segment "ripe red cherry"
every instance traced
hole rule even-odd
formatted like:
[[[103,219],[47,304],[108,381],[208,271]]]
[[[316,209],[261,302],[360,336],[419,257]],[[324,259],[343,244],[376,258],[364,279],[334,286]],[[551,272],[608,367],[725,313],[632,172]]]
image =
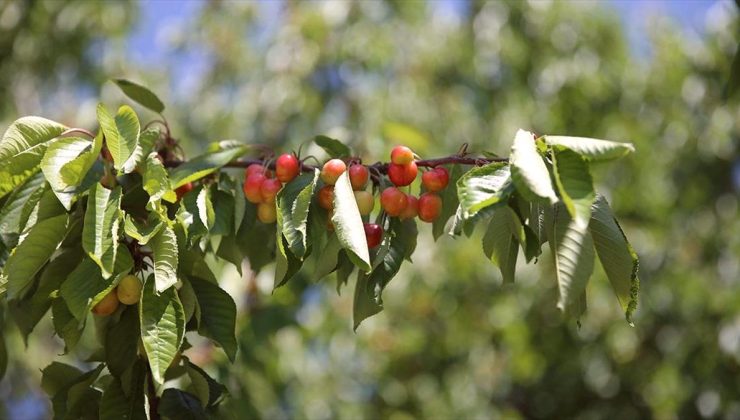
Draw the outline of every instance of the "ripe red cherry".
[[[421,220],[427,222],[433,222],[440,215],[442,207],[442,199],[437,194],[428,192],[421,195],[418,201],[418,215]]]
[[[247,177],[243,186],[243,189],[245,196],[249,202],[257,204],[262,202],[261,187],[266,178],[262,173],[253,173]]]
[[[281,154],[276,161],[276,168],[275,166],[276,178],[281,182],[286,183],[291,181],[300,173],[300,163],[295,155],[291,154]]]
[[[360,214],[364,216],[370,214],[374,207],[375,202],[374,197],[370,192],[364,191],[355,191],[354,194],[355,198]]]
[[[399,186],[406,186],[411,184],[415,179],[417,175],[418,171],[416,163],[413,162],[403,165],[391,163],[388,169],[388,174],[389,178],[394,185]]]
[[[282,183],[278,179],[270,178],[263,181],[261,185],[260,190],[261,197],[263,202],[267,203],[274,202],[277,194],[282,187]]]
[[[406,207],[408,202],[407,195],[395,187],[387,187],[381,194],[381,204],[383,208],[389,216],[399,216]]]
[[[342,160],[338,159],[331,159],[325,163],[322,169],[321,174],[321,178],[325,184],[330,185],[334,185],[339,177],[346,169],[346,164]]]
[[[266,171],[266,169],[263,165],[259,164],[252,164],[247,167],[247,168],[245,172],[245,177],[248,177],[253,174],[257,173],[265,175]]]
[[[449,174],[447,170],[443,167],[439,167],[426,172],[422,176],[422,183],[427,190],[431,192],[437,192],[442,190],[448,185],[449,179]]]
[[[391,162],[395,164],[401,165],[405,165],[411,163],[414,158],[413,151],[405,146],[395,146],[391,152]]]
[[[176,197],[177,195],[177,200],[180,200],[182,197],[193,189],[193,186],[192,182],[187,182],[189,183],[184,184],[179,187],[175,189]]]
[[[277,213],[276,207],[275,203],[260,203],[257,208],[257,216],[259,221],[266,224],[274,223],[276,221]]]
[[[364,223],[364,227],[368,248],[372,249],[376,247],[381,243],[383,235],[383,230],[381,226],[377,224],[371,223]]]
[[[360,164],[352,164],[349,169],[349,174],[351,185],[354,190],[360,190],[364,189],[369,177],[369,171],[364,165]]]
[[[407,205],[405,209],[401,213],[399,216],[402,220],[408,219],[412,219],[418,215],[418,200],[415,196],[408,194],[407,197]]]
[[[321,188],[318,192],[317,196],[317,200],[320,206],[321,207],[327,210],[333,210],[334,192],[334,185],[326,185]]]

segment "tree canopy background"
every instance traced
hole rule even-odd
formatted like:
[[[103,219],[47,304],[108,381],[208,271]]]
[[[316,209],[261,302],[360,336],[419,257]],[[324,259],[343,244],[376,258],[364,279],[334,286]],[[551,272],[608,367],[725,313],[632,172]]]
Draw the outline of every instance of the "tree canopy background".
[[[710,8],[702,37],[688,37],[679,25],[656,15],[645,53],[631,49],[617,13],[601,3],[462,1],[454,13],[427,2],[194,2],[181,5],[190,12],[180,20],[147,20],[138,33],[167,52],[159,57],[128,37],[140,22],[139,4],[130,2],[10,2],[0,6],[0,128],[21,115],[40,114],[74,126],[94,128],[96,99],[101,94],[109,105],[125,100],[107,78],[124,77],[148,85],[168,103],[166,114],[175,135],[192,156],[212,140],[232,138],[288,151],[306,143],[302,153],[323,156],[307,144],[314,134],[325,133],[350,144],[369,161],[385,158],[393,144],[406,144],[423,156],[448,155],[467,142],[471,150],[505,154],[518,126],[540,133],[578,135],[634,142],[638,152],[594,175],[599,189],[605,191],[641,258],[641,299],[633,328],[627,324],[599,267],[589,288],[589,307],[580,328],[557,313],[555,280],[538,268],[553,263],[544,256],[534,268],[519,268],[517,285],[503,288],[498,271],[479,253],[480,237],[432,241],[430,229],[424,229],[413,261],[384,291],[385,312],[366,321],[355,334],[351,327],[351,292],[337,295],[333,283],[304,278],[272,293],[272,273],[241,277],[233,268],[212,262],[241,309],[237,327],[241,350],[234,365],[204,342],[196,341],[187,355],[227,383],[231,396],[220,411],[227,418],[338,418],[486,417],[529,418],[740,417],[740,157],[740,97],[725,95],[740,34],[738,7],[726,0]],[[0,386],[0,395],[8,418],[48,417],[49,409],[38,387],[40,371],[64,346],[50,334],[32,337],[26,349],[12,323],[6,323],[10,338],[8,375]],[[95,338],[91,333],[67,362],[85,358],[95,351]]]

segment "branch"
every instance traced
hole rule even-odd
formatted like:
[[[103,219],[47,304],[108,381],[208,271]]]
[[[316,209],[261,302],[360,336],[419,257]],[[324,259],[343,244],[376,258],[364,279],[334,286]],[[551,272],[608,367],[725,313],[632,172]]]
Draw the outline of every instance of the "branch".
[[[418,167],[433,168],[441,165],[450,164],[456,164],[476,166],[481,166],[496,162],[508,162],[508,158],[471,157],[456,155],[430,159],[424,159],[415,161]],[[259,164],[264,165],[269,160],[268,169],[275,169],[275,163],[274,159],[263,159],[249,158],[247,159],[239,159],[228,163],[223,167],[236,168],[245,168],[253,164]],[[369,169],[373,169],[383,174],[387,174],[389,163],[377,162],[370,165],[366,165]],[[176,167],[186,162],[179,160],[168,160],[162,163],[167,167]],[[301,162],[301,169],[305,172],[312,172],[319,167]],[[357,161],[357,159],[345,159],[348,161]]]

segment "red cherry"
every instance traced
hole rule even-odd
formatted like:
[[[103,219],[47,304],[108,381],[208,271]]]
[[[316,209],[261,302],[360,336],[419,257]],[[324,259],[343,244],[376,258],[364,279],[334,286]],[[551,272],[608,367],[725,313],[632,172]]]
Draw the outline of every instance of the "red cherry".
[[[346,169],[346,164],[342,160],[338,159],[331,159],[325,163],[322,169],[321,174],[321,178],[325,184],[330,185],[334,185],[339,177]]]
[[[282,187],[282,183],[277,179],[271,178],[269,179],[265,179],[262,183],[260,190],[261,197],[263,202],[267,203],[274,202],[277,194]]]
[[[414,159],[413,151],[405,146],[395,146],[391,152],[391,162],[395,164],[401,165],[405,165],[411,163]]]
[[[387,187],[381,194],[381,204],[383,208],[389,216],[399,216],[406,207],[408,202],[407,195],[395,187]]]
[[[415,179],[417,175],[418,171],[417,165],[416,165],[415,161],[405,165],[390,163],[388,170],[388,174],[389,178],[394,185],[399,186],[406,186],[411,184]]]
[[[364,223],[364,229],[366,237],[368,248],[372,249],[378,246],[382,241],[383,234],[383,230],[381,226],[377,224],[371,223]]]
[[[189,183],[184,184],[179,187],[175,189],[176,197],[177,195],[177,200],[180,200],[182,197],[193,189],[193,186],[192,182],[187,182]]]
[[[449,180],[449,174],[447,170],[443,167],[439,167],[426,172],[422,176],[422,183],[427,190],[431,192],[435,192],[443,190],[448,184]]]
[[[401,213],[399,216],[402,220],[408,219],[412,219],[418,215],[418,200],[415,196],[408,194],[407,197],[407,205],[405,209]]]
[[[321,207],[327,210],[333,210],[334,202],[333,204],[334,198],[334,185],[324,185],[318,192],[317,196],[317,200],[320,206]]]
[[[277,179],[281,182],[286,183],[291,181],[300,173],[300,163],[295,155],[291,154],[282,154],[277,158],[275,169]]]
[[[360,190],[364,189],[369,177],[369,172],[367,168],[363,165],[359,164],[352,164],[349,169],[349,174],[351,185],[354,190]]]
[[[433,222],[440,215],[442,208],[442,199],[437,194],[428,192],[421,195],[418,201],[418,215],[421,220],[427,222]]]
[[[246,169],[245,173],[245,177],[248,177],[253,174],[257,173],[265,175],[266,170],[264,166],[260,164],[250,164]]]
[[[253,173],[247,177],[243,186],[243,189],[245,196],[249,202],[257,204],[262,202],[261,187],[266,178],[262,173]]]

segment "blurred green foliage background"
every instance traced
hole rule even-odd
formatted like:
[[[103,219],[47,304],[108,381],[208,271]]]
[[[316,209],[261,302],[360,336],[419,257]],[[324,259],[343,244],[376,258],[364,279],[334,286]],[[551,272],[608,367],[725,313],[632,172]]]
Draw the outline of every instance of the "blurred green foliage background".
[[[739,9],[727,0],[711,7],[701,36],[689,37],[675,22],[655,15],[644,54],[632,49],[618,16],[608,5],[594,2],[461,2],[454,12],[423,1],[237,2],[188,2],[167,8],[177,19],[164,14],[142,21],[138,2],[12,1],[0,5],[0,129],[21,115],[36,114],[94,130],[97,98],[113,106],[125,100],[107,78],[124,77],[150,86],[168,105],[165,115],[190,156],[211,141],[232,138],[288,151],[304,144],[304,154],[323,155],[307,142],[319,132],[345,141],[369,162],[385,158],[393,144],[406,143],[424,157],[452,154],[466,141],[472,150],[505,154],[518,127],[541,133],[578,135],[634,142],[638,153],[595,170],[596,187],[606,194],[641,258],[642,294],[634,328],[627,325],[600,267],[589,285],[587,313],[579,330],[573,320],[563,320],[555,308],[556,290],[547,252],[535,266],[520,266],[517,285],[503,288],[498,270],[481,254],[480,237],[432,240],[430,228],[422,227],[414,264],[406,266],[384,292],[385,311],[364,323],[355,334],[351,327],[351,287],[337,296],[333,282],[302,278],[272,293],[272,268],[242,279],[234,268],[211,261],[240,308],[238,323],[240,354],[232,366],[221,351],[198,339],[186,354],[228,385],[231,395],[220,411],[224,418],[713,418],[740,419],[740,156],[740,108],[738,98],[722,97],[740,35]],[[45,321],[25,347],[11,322],[6,325],[11,360],[7,377],[0,385],[0,399],[8,418],[47,418],[50,408],[39,388],[40,370],[64,350]],[[96,349],[93,328],[81,346],[61,360],[79,364]],[[156,117],[140,109],[142,120]]]

